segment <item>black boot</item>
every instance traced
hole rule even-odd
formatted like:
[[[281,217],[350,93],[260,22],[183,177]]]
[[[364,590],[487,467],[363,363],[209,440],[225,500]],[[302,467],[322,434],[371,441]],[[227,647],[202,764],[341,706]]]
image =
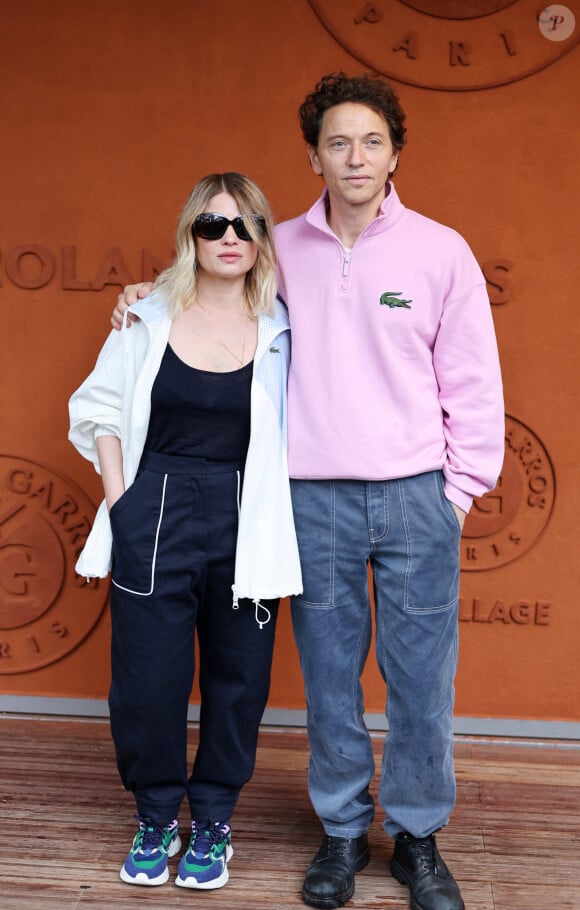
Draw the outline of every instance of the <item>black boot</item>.
[[[409,886],[411,910],[464,910],[464,905],[459,888],[451,873],[441,858],[433,835],[423,838],[415,838],[406,832],[397,835],[391,866],[391,873],[400,883]]]
[[[367,833],[357,838],[344,838],[325,835],[319,850],[306,873],[302,894],[306,904],[325,910],[341,907],[349,901],[354,893],[354,874],[366,867],[370,858]]]

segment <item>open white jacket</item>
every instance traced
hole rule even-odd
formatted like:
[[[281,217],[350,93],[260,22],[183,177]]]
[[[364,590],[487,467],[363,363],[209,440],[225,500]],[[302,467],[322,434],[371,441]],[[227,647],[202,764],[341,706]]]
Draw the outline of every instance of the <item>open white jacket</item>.
[[[302,585],[297,543],[292,512],[287,463],[287,378],[290,354],[289,326],[285,307],[276,299],[273,316],[263,315],[258,318],[258,337],[251,388],[251,429],[241,498],[233,591],[234,602],[243,597],[257,601],[301,593]],[[100,474],[96,443],[97,436],[114,435],[121,439],[125,489],[134,481],[146,439],[150,415],[151,390],[167,345],[171,322],[164,302],[160,294],[154,294],[129,308],[141,318],[129,328],[111,332],[100,353],[93,371],[72,396],[69,403],[70,424],[69,439],[81,454],[92,462]],[[104,500],[99,508],[90,534],[75,567],[78,573],[86,577],[105,577],[111,569],[112,536],[107,507]]]

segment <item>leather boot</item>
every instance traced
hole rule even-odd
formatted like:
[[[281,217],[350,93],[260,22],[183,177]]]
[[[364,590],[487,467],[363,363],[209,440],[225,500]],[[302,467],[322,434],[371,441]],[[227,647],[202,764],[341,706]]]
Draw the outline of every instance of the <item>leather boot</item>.
[[[302,892],[305,903],[311,906],[328,910],[344,906],[354,895],[354,872],[361,871],[368,864],[370,857],[367,833],[357,838],[345,838],[325,835],[320,848],[307,871]]]
[[[441,858],[433,835],[423,838],[415,838],[407,832],[402,832],[397,836],[391,866],[392,875],[402,884],[407,885],[410,891],[410,902],[412,910],[464,910],[464,905],[459,888],[451,873]]]

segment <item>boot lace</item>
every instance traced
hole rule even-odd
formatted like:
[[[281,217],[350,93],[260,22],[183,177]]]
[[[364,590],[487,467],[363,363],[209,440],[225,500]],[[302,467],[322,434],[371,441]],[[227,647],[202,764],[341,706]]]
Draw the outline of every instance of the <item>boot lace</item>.
[[[351,839],[339,837],[335,837],[327,835],[326,838],[325,850],[327,855],[330,856],[341,857],[345,855],[348,849]]]
[[[411,840],[410,844],[416,857],[418,866],[421,871],[427,873],[431,873],[435,871],[436,862],[435,864],[434,843],[431,838]]]

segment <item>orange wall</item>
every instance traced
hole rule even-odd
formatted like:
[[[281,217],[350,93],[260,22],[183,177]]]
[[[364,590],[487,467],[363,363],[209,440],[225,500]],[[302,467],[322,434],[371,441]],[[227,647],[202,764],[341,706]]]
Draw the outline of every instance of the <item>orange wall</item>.
[[[341,15],[327,29],[306,0],[275,4],[254,0],[140,2],[99,1],[85,6],[71,0],[31,1],[24,6],[4,4],[0,34],[0,199],[0,301],[2,308],[2,416],[0,453],[0,694],[105,697],[109,685],[107,585],[77,586],[72,569],[74,553],[101,497],[100,480],[67,442],[67,398],[89,370],[104,339],[119,283],[140,278],[151,262],[168,260],[178,212],[192,184],[210,170],[242,170],[259,180],[280,220],[308,208],[321,186],[310,170],[297,125],[296,106],[322,73],[341,68],[353,73],[365,69],[358,44],[346,51],[341,36],[362,9],[370,56],[378,53],[367,7],[384,8],[387,3],[314,4],[322,15],[336,7]],[[461,652],[456,713],[468,716],[580,720],[579,593],[578,379],[580,258],[578,254],[580,119],[577,89],[580,59],[578,46],[529,76],[479,91],[444,91],[400,83],[400,95],[408,115],[409,139],[396,180],[405,203],[465,234],[488,276],[504,372],[509,435],[501,488],[471,515],[463,542]],[[476,55],[497,25],[493,15],[467,24],[418,14],[415,4],[396,4],[398,43],[420,23],[418,73],[433,84],[450,73],[448,60],[437,59],[437,42],[470,28]],[[279,628],[271,706],[303,707],[300,674],[286,609]],[[528,2],[509,4],[511,35],[521,54],[533,58]],[[365,674],[368,710],[381,711],[384,688],[371,660]],[[488,52],[481,79],[491,81],[504,65]],[[394,51],[385,44],[385,66],[406,66],[407,51]]]

